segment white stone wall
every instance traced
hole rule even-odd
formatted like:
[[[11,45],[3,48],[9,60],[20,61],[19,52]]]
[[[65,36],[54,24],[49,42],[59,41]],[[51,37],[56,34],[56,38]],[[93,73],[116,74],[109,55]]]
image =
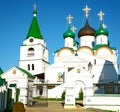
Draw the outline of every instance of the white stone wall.
[[[30,37],[31,38],[27,39],[24,41],[22,46],[20,46],[20,54],[19,67],[24,69],[28,71],[34,75],[35,74],[45,73],[44,72],[45,67],[49,66],[48,65],[48,49],[46,47],[46,43],[45,41],[41,39],[37,39]],[[28,70],[28,63],[30,67],[30,70]],[[34,49],[32,50],[34,51],[29,51],[30,48]],[[30,39],[33,39],[33,42],[30,42]],[[33,70],[32,68],[33,68],[35,69]],[[33,67],[31,66],[35,66]]]
[[[113,97],[112,95],[108,95],[104,96],[104,93],[102,97],[102,95],[100,96],[93,96],[89,97],[91,96],[86,96],[84,99],[84,104],[83,104],[85,108],[96,108],[106,110],[112,110],[118,112],[120,111],[120,97],[117,93],[117,95],[113,94]]]

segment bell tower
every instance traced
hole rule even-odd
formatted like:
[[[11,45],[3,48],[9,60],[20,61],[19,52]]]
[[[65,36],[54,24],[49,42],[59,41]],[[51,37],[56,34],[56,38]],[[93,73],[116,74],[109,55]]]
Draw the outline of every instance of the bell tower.
[[[49,65],[48,58],[48,49],[47,49],[45,40],[44,40],[40,30],[39,25],[37,19],[36,3],[35,5],[34,3],[33,17],[28,33],[26,38],[23,42],[23,43],[20,47],[20,54],[19,67],[24,69],[28,71],[34,75],[44,73],[45,67],[47,67]]]

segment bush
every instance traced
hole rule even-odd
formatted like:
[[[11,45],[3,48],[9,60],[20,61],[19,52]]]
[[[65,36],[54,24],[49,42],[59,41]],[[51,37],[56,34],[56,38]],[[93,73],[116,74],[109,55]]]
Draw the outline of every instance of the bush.
[[[12,109],[8,109],[8,108],[3,111],[4,112],[12,112]]]
[[[61,96],[61,97],[64,101],[65,97],[66,91],[63,91],[62,95]]]

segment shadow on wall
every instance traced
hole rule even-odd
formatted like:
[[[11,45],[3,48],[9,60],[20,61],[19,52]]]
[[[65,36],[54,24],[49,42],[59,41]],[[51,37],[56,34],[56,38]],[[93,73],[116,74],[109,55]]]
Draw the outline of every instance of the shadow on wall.
[[[98,84],[94,84],[94,87],[97,88],[95,91],[96,94],[112,94],[119,93],[119,89],[118,78],[118,74],[115,68],[115,66],[116,66],[118,65],[113,66],[115,65],[111,62],[107,60],[106,60],[103,67],[101,74],[99,78]]]

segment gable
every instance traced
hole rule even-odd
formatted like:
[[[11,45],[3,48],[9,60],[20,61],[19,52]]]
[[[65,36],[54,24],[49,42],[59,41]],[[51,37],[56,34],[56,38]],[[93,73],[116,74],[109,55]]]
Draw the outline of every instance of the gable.
[[[30,77],[34,78],[34,76],[25,70],[18,67],[13,67],[11,68],[7,71],[2,74],[1,77],[3,78],[5,78],[10,79],[8,78],[12,79],[11,78],[15,79],[20,78],[25,78]]]

